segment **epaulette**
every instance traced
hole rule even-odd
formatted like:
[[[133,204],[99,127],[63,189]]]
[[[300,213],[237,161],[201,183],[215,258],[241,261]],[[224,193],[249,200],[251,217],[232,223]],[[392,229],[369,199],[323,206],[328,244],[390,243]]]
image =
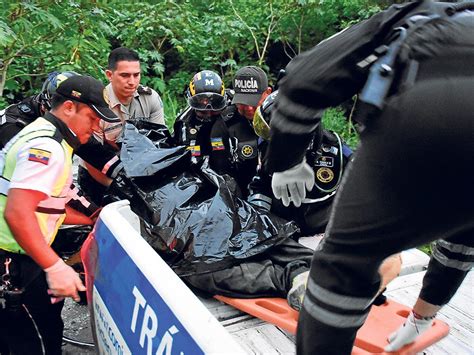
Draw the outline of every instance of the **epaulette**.
[[[147,95],[151,95],[152,93],[152,89],[150,87],[139,85],[137,89],[138,94],[143,95],[141,94]]]

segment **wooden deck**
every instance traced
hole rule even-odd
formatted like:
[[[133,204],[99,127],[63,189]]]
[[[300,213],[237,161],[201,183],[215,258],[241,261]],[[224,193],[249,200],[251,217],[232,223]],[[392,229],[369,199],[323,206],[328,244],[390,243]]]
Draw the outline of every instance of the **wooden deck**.
[[[200,298],[211,312],[231,334],[248,354],[295,354],[295,337],[275,326],[243,313],[236,309],[211,298]],[[428,348],[423,353],[427,355],[455,355],[474,354],[474,309],[473,304],[474,294],[474,273],[472,270],[456,294],[449,305],[445,306],[438,315],[438,318],[448,323],[451,327],[450,334],[439,342]],[[63,314],[65,318],[65,335],[81,341],[92,342],[87,306],[81,306],[68,299]],[[392,299],[409,306],[413,305],[419,292],[424,271],[401,276],[390,284],[386,293]],[[63,349],[63,354],[80,355],[95,354],[94,348],[87,348],[66,344]],[[415,263],[412,259],[409,265],[413,268]],[[78,318],[78,314],[83,316]]]

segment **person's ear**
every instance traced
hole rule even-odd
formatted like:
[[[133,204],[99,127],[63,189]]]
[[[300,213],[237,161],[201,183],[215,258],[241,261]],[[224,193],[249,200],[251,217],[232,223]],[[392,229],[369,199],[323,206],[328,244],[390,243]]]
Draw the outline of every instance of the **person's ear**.
[[[106,77],[107,77],[110,83],[112,76],[113,73],[112,70],[108,69],[106,69],[105,72]]]
[[[268,96],[272,93],[272,89],[271,87],[267,87],[267,89],[263,92],[259,101],[257,105],[257,107],[261,105]]]
[[[64,101],[62,107],[65,113],[70,114],[74,114],[76,110],[76,107],[73,101],[69,100],[65,100],[67,101]]]
[[[51,111],[51,112],[59,117],[64,121],[69,122],[70,119],[74,116],[76,112],[76,108],[74,102],[71,100],[67,100],[62,103],[62,104]]]

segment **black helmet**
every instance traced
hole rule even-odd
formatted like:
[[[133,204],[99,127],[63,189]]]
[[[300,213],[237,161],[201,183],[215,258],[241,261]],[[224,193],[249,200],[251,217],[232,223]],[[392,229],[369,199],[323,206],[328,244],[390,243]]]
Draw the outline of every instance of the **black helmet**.
[[[225,88],[221,78],[216,72],[205,70],[195,74],[189,85],[187,92],[187,96],[188,104],[194,109],[200,111],[222,111],[226,106],[226,99]]]
[[[55,92],[58,86],[64,81],[70,77],[79,75],[81,75],[77,73],[72,71],[59,72],[56,71],[49,73],[47,79],[44,81],[41,92],[39,95],[39,101],[41,105],[43,105],[44,109],[49,110],[51,109],[51,99]]]
[[[252,123],[256,134],[264,140],[268,140],[270,137],[270,128],[271,112],[276,98],[278,94],[278,91],[275,91],[269,95],[260,106],[258,106],[255,112],[254,117]]]

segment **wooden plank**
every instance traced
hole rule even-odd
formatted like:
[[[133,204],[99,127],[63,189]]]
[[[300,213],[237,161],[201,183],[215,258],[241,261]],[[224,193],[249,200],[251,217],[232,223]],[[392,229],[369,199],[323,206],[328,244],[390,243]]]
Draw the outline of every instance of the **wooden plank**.
[[[253,318],[245,323],[226,327],[226,328],[248,354],[295,354],[295,339],[279,329],[279,328],[255,318]]]
[[[213,298],[205,298],[198,296],[200,300],[206,307],[220,322],[228,320],[237,317],[242,316],[243,312],[233,307],[219,301]]]
[[[423,252],[415,248],[414,248],[401,252],[402,264],[401,268],[400,275],[405,275],[426,270],[430,257]],[[316,248],[324,238],[324,234],[317,234],[317,235],[299,238],[298,242],[303,245],[313,250],[317,249]]]

